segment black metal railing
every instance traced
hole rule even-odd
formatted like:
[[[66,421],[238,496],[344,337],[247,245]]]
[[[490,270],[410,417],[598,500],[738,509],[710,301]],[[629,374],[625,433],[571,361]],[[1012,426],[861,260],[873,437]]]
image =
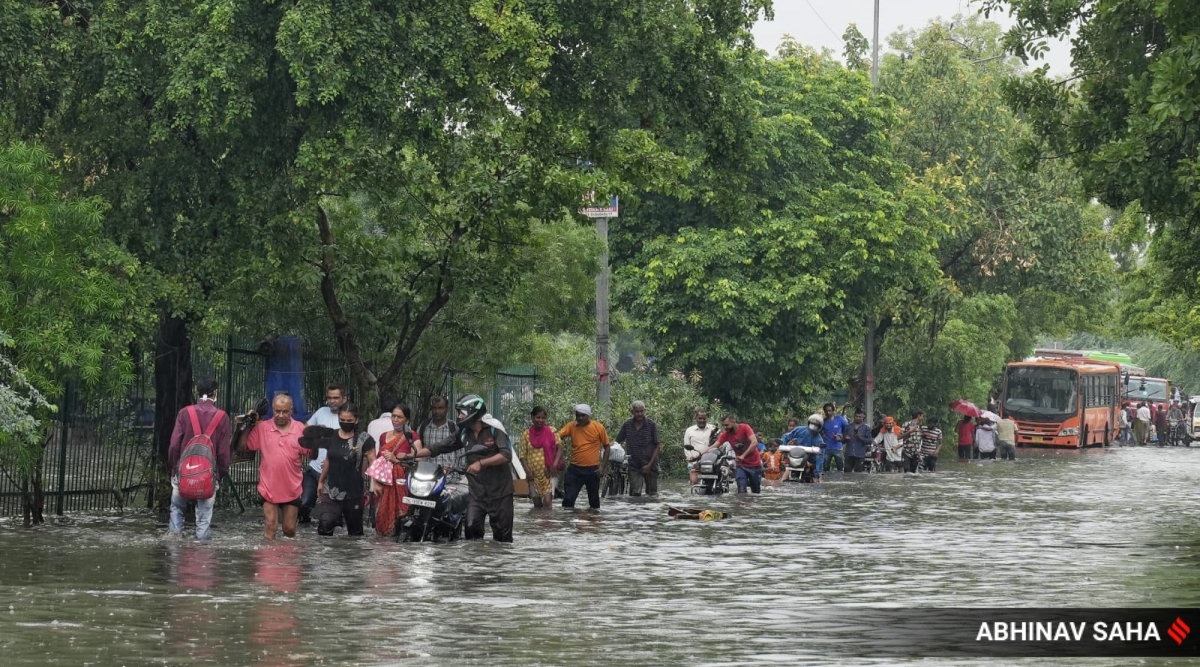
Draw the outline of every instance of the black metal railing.
[[[66,388],[46,443],[41,474],[45,516],[117,510],[129,507],[153,507],[158,464],[156,447],[152,359],[145,357],[127,392],[120,396],[89,394],[72,385]],[[246,412],[266,391],[267,364],[257,341],[221,335],[193,342],[193,375],[216,377],[222,389],[218,394],[219,406],[232,416]],[[418,414],[423,414],[431,394],[448,394],[452,401],[467,390],[490,397],[493,414],[505,421],[513,406],[525,404],[532,395],[537,382],[536,369],[528,367],[485,376],[456,370],[441,374],[440,388],[436,376],[425,377],[409,388]],[[218,493],[218,507],[251,509],[262,502],[257,493],[258,458],[234,462]],[[304,359],[303,395],[309,411],[322,405],[325,386],[331,382],[347,382],[349,374],[343,361],[316,357]],[[12,477],[0,474],[0,517],[20,517],[25,509],[22,490]],[[374,418],[376,406],[364,406],[368,420]]]

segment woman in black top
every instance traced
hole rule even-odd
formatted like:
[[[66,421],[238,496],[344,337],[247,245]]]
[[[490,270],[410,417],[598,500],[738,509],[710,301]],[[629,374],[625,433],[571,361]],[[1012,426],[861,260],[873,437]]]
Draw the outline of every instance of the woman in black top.
[[[348,535],[363,535],[364,478],[363,471],[375,459],[375,442],[368,434],[357,432],[360,420],[358,407],[348,402],[339,410],[339,429],[333,438],[326,440],[322,446],[327,449],[327,456],[318,484],[319,535],[331,535],[340,520],[344,521]]]

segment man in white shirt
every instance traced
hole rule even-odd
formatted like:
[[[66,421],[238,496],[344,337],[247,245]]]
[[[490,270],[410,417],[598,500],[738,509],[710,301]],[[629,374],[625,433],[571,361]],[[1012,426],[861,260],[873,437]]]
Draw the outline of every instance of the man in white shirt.
[[[1120,430],[1118,437],[1118,444],[1125,445],[1132,441],[1131,431],[1131,427],[1127,405],[1118,410],[1118,426]]]
[[[975,438],[976,445],[979,455],[979,459],[996,459],[996,435],[995,426],[990,420],[981,417],[976,431]]]
[[[1138,446],[1145,446],[1149,436],[1149,429],[1151,418],[1151,412],[1146,403],[1140,403],[1136,413],[1136,422],[1134,428]]]
[[[311,460],[304,472],[298,522],[304,524],[311,522],[311,512],[317,500],[317,487],[327,453],[325,449],[320,449],[317,458]],[[347,403],[345,386],[339,383],[332,383],[327,386],[325,394],[326,405],[312,414],[305,425],[318,425],[338,430],[339,426],[338,412]]]
[[[380,443],[380,438],[383,434],[393,431],[392,419],[392,412],[400,401],[390,398],[384,398],[381,402],[382,412],[379,417],[368,423],[367,432],[377,445]]]
[[[695,469],[695,465],[701,455],[709,448],[714,426],[707,423],[707,413],[703,410],[697,410],[695,414],[696,423],[686,429],[684,435],[685,455],[688,461],[688,468],[691,484],[697,484],[699,480],[698,473]],[[695,450],[686,450],[686,445],[691,445]]]

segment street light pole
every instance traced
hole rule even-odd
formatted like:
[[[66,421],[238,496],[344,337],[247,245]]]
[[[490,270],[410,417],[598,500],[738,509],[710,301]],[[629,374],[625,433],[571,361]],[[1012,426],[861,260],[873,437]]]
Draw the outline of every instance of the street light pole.
[[[608,227],[609,217],[596,217],[597,233],[601,241],[600,269],[596,281],[596,308],[597,330],[596,340],[597,352],[597,399],[600,406],[608,407],[610,397],[609,354],[609,270]]]
[[[874,423],[874,409],[875,349],[876,325],[874,315],[868,315],[867,330],[864,351],[865,356],[864,371],[865,398],[864,407],[868,423]],[[873,95],[878,88],[879,66],[879,12],[880,0],[874,0],[874,18],[871,77]]]

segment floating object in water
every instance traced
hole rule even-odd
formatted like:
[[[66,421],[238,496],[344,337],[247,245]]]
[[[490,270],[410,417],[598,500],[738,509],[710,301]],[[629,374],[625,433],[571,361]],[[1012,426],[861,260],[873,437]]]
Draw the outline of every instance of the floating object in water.
[[[704,521],[711,521],[731,518],[731,514],[726,512],[696,508],[679,508],[668,506],[668,515],[673,518],[680,519],[686,519]]]

